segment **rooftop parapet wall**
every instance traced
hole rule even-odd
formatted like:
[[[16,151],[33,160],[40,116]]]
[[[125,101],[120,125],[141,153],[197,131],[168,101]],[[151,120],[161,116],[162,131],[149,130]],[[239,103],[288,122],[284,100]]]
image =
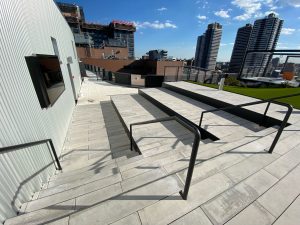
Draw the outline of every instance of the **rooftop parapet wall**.
[[[81,60],[84,64],[93,65],[102,68],[109,71],[116,72],[120,71],[124,66],[128,66],[130,64],[134,62],[134,60],[113,60],[105,59],[87,58],[82,58]]]
[[[108,57],[113,55],[118,58],[121,59],[127,59],[128,57],[128,48],[112,47],[97,48],[93,48],[77,47],[76,49],[77,51],[78,57],[82,59],[88,58],[99,59],[103,59],[103,55],[104,57]]]
[[[149,74],[164,75],[164,68],[167,66],[182,67],[184,62],[180,61],[162,61],[140,60],[113,60],[105,59],[85,58],[81,58],[81,61],[85,63],[86,64],[97,66],[113,72],[122,72],[129,73],[146,75]],[[172,70],[171,74],[167,74],[167,75],[176,76]]]

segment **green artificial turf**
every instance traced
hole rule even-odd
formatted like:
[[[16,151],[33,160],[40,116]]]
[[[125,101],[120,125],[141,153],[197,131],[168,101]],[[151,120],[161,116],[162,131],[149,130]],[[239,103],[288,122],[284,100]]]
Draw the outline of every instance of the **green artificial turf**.
[[[245,87],[229,86],[224,86],[224,90],[230,92],[239,94],[256,98],[261,99],[266,99],[287,95],[300,93],[300,88],[249,88]],[[284,99],[282,99],[276,100],[283,102],[291,104],[294,108],[300,109],[300,96],[295,96],[297,97],[292,97]],[[214,84],[202,84],[195,82],[193,82],[189,81],[189,82],[213,88],[218,88],[218,85]]]

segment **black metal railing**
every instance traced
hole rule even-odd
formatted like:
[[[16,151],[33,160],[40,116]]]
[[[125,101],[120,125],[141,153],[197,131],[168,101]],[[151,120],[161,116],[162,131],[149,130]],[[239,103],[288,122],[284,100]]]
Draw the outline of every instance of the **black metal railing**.
[[[205,83],[217,83],[219,80],[222,74],[218,72],[203,68],[194,66],[184,66],[180,65],[182,66],[164,66],[164,74],[163,72],[164,80],[165,82],[170,81],[189,81]]]
[[[277,97],[271,98],[269,99],[246,103],[238,105],[236,105],[220,108],[210,110],[202,111],[199,123],[199,128],[201,128],[203,117],[205,113],[209,113],[218,111],[222,111],[231,110],[236,108],[240,108],[248,106],[266,103],[268,103],[264,112],[261,123],[260,122],[260,126],[265,119],[271,103],[287,107],[287,111],[284,118],[281,123],[281,124],[273,141],[269,150],[269,153],[272,153],[280,137],[283,130],[286,126],[289,118],[293,110],[293,108],[290,104],[276,101],[275,100],[286,98],[294,97],[296,96],[300,96],[300,93],[296,93],[298,94],[294,94]]]
[[[34,146],[42,144],[49,143],[51,148],[54,159],[54,162],[56,162],[56,166],[55,164],[57,170],[62,170],[62,168],[59,161],[58,156],[57,156],[55,148],[53,144],[52,139],[47,139],[43,140],[22,144],[11,146],[0,148],[0,153],[6,152],[14,150],[23,149],[25,148]]]
[[[176,121],[189,130],[193,133],[194,133],[195,137],[193,143],[188,170],[188,171],[184,188],[184,190],[179,192],[183,199],[186,200],[187,198],[191,182],[195,164],[197,156],[198,149],[201,138],[201,134],[200,131],[197,126],[194,125],[188,122],[182,117],[183,118],[176,116],[168,116],[170,117],[166,117],[152,120],[146,121],[130,124],[130,134],[131,150],[133,150],[133,142],[135,142],[135,141],[132,134],[132,127],[138,125],[142,125],[161,122],[169,121],[174,120]],[[136,142],[135,146],[137,146]]]
[[[271,62],[273,58],[273,56],[286,57],[282,67],[280,70],[283,71],[286,66],[290,58],[299,58],[300,54],[300,50],[294,49],[285,49],[281,50],[278,49],[274,50],[252,50],[246,51],[238,76],[239,79],[244,79],[250,77],[269,77],[271,76],[271,72],[267,70],[271,70],[272,71],[279,68],[276,68],[281,64],[278,60],[278,65],[274,67],[274,66]],[[274,68],[272,69],[273,66]]]

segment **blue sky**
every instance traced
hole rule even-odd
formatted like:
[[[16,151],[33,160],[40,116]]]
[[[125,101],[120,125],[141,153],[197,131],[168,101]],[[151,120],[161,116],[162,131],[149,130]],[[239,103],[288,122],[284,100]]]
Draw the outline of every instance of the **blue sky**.
[[[284,20],[283,30],[282,30],[277,48],[280,49],[300,49],[300,0],[194,0],[108,0],[104,1],[90,0],[61,0],[64,2],[75,3],[84,7],[85,15],[87,21],[106,24],[115,19],[135,22],[137,29],[135,36],[135,53],[138,58],[151,49],[156,49],[160,48],[168,50],[168,55],[180,58],[189,58],[194,57],[197,36],[201,35],[206,29],[208,23],[217,22],[223,25],[223,31],[220,49],[218,56],[218,61],[228,61],[230,58],[237,29],[247,23],[253,23],[257,18],[261,18],[270,12],[275,12],[280,18]]]

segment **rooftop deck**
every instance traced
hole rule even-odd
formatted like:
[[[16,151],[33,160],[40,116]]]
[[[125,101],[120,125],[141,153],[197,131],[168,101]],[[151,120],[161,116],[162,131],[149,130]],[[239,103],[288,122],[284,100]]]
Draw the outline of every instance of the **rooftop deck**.
[[[261,127],[247,119],[224,112],[219,112],[207,116],[203,122],[205,129],[217,136],[219,140],[213,141],[208,138],[201,141],[188,199],[183,201],[178,192],[183,188],[187,171],[193,139],[192,133],[175,121],[171,121],[134,127],[133,136],[142,154],[130,150],[130,141],[128,137],[129,125],[133,123],[167,116],[165,109],[178,114],[197,124],[202,111],[213,107],[164,88],[142,89],[138,95],[138,89],[113,85],[103,81],[97,81],[93,74],[88,73],[90,77],[85,79],[82,87],[81,96],[75,109],[61,158],[62,172],[54,175],[34,197],[32,201],[25,203],[20,216],[7,220],[5,224],[58,224],[62,225],[85,224],[128,224],[132,225],[151,224],[155,225],[162,224],[203,224],[207,225],[216,224],[276,224],[300,224],[300,164],[300,112],[295,110],[290,120],[291,125],[286,127],[273,153],[269,155],[267,151],[277,131],[276,127]],[[255,101],[255,99],[183,82],[176,82],[168,84],[233,104]],[[272,105],[268,115],[275,118],[282,119],[285,108]],[[265,105],[250,106],[249,110],[264,113]],[[154,100],[161,104],[154,104]]]

